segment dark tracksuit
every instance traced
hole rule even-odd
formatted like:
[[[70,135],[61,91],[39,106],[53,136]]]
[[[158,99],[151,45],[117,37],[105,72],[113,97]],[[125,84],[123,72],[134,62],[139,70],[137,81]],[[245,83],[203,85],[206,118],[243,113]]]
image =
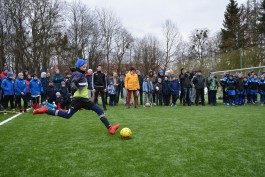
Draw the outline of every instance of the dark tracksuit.
[[[204,93],[205,79],[202,75],[199,75],[195,76],[193,80],[193,84],[195,85],[196,93],[196,98],[195,102],[197,106],[198,105],[199,97],[201,97],[202,106],[203,105],[205,105]]]
[[[228,95],[229,101],[229,105],[234,105],[235,103],[235,97],[236,93],[235,88],[236,90],[236,84],[234,79],[228,79],[227,82]]]
[[[98,72],[93,73],[92,78],[92,88],[95,89],[94,102],[94,103],[98,103],[98,96],[99,92],[101,94],[103,109],[106,110],[105,94],[104,89],[107,89],[107,82],[106,75],[100,71],[96,71]]]
[[[186,74],[181,74],[180,76],[181,90],[183,98],[183,105],[185,106],[187,103],[190,107],[191,103],[190,96],[191,83],[191,79],[189,75],[185,73]]]
[[[165,106],[169,106],[170,100],[170,84],[169,86],[170,82],[167,80],[168,81],[164,80],[164,82],[162,84],[163,97],[163,101]]]
[[[157,82],[154,86],[154,88],[156,96],[156,105],[162,106],[163,92],[163,87],[162,83]],[[158,91],[157,89],[158,87]]]

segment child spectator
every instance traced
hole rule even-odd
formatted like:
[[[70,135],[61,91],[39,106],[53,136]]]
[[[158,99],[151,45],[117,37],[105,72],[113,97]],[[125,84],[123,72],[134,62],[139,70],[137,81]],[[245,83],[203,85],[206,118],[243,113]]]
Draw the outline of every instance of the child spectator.
[[[229,73],[228,72],[224,72],[224,75],[222,79],[220,79],[220,85],[222,86],[223,96],[223,104],[225,105],[229,105],[228,102],[229,102],[228,95],[227,82],[229,75]]]
[[[56,110],[57,108],[57,106],[53,104],[49,103],[45,101],[42,101],[42,102],[39,107],[39,108],[34,110],[33,113],[34,114],[43,114],[44,113],[43,110]]]
[[[40,80],[43,88],[43,92],[41,94],[41,102],[44,101],[46,101],[47,97],[47,92],[49,80],[48,81],[46,72],[42,72],[41,75],[41,76]]]
[[[66,86],[66,84],[63,80],[61,83],[61,88],[60,92],[61,94],[63,99],[66,99],[67,97],[68,92]]]
[[[172,96],[172,102],[171,106],[174,107],[176,107],[176,102],[179,97],[179,94],[180,86],[178,78],[177,80],[175,76],[174,78],[173,76],[172,81],[170,81],[170,92]]]
[[[23,73],[19,73],[18,76],[18,77],[15,82],[15,93],[16,99],[20,112],[22,112],[21,98],[22,100],[23,98],[24,106],[24,112],[26,112],[27,108],[26,92],[27,88],[26,81],[25,82]]]
[[[60,92],[56,92],[56,97],[55,104],[56,104],[58,109],[62,108],[61,107],[61,103],[63,102],[63,98]]]
[[[32,78],[30,74],[28,74],[26,79],[25,79],[26,83],[26,94],[27,106],[30,107],[32,106],[31,91],[29,86],[30,84],[30,80],[31,82]],[[24,79],[25,77],[25,76],[24,74]]]
[[[36,74],[35,75],[34,73],[33,78],[30,82],[30,84],[31,96],[33,103],[33,108],[35,109],[39,108],[39,99],[40,95],[43,91],[43,88],[41,82],[38,78]]]
[[[237,94],[236,101],[236,105],[244,105],[244,96],[245,98],[244,89],[245,91],[244,84],[244,79],[242,74],[239,74],[237,79],[236,82],[236,96]]]
[[[162,84],[162,78],[158,78],[157,83],[154,85],[156,98],[155,101],[156,99],[156,105],[162,106],[163,91],[162,88],[163,87]]]
[[[67,93],[67,95],[65,99],[64,97],[61,105],[62,110],[63,109],[69,109],[69,105],[71,104],[72,98],[72,94],[71,93]]]
[[[227,81],[227,85],[228,93],[229,103],[226,104],[229,105],[233,105],[234,107],[235,103],[235,94],[236,96],[235,86],[236,84],[235,83],[234,76],[230,74],[228,79]]]
[[[260,76],[259,87],[260,101],[261,106],[263,106],[265,101],[265,81],[264,77],[265,79],[264,75],[262,75]]]
[[[47,99],[50,104],[53,104],[51,103],[55,102],[56,98],[56,93],[55,88],[52,81],[49,81],[49,85],[47,91]]]
[[[115,87],[113,83],[113,81],[111,81],[107,88],[109,97],[110,97],[109,104],[110,106],[114,106],[115,104],[115,98],[116,96]]]
[[[243,100],[244,106],[246,104],[245,101],[247,93],[247,91],[249,87],[248,78],[246,77],[245,76],[243,80],[244,88],[244,95]]]
[[[254,74],[253,78],[251,78],[249,83],[250,87],[251,101],[249,101],[253,104],[257,104],[257,95],[259,86],[259,82],[260,82],[257,76],[257,74]]]
[[[212,106],[216,106],[216,95],[218,88],[218,82],[217,77],[213,74],[211,74],[209,79],[208,80],[208,86],[207,86],[209,89],[209,98],[210,96],[209,102]]]
[[[151,105],[149,106],[152,107],[153,97],[152,99],[153,95],[153,91],[154,91],[152,80],[151,82],[150,79],[148,75],[147,74],[146,78],[143,83],[144,100],[144,106],[143,104],[144,108],[147,102]]]
[[[13,113],[15,113],[14,98],[14,77],[13,73],[9,72],[8,72],[7,76],[2,82],[1,87],[4,92],[3,103],[4,111],[4,115],[7,115],[7,111],[6,111],[8,107],[8,103],[10,102],[11,108]]]
[[[165,106],[169,106],[170,102],[170,95],[171,97],[170,92],[170,82],[168,81],[168,77],[166,76],[165,75],[164,80],[162,84],[163,101]]]

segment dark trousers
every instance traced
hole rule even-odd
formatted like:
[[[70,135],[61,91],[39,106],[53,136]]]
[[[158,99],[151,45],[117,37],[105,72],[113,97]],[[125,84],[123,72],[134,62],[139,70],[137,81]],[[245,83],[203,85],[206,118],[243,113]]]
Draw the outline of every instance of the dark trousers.
[[[156,103],[156,98],[155,93],[152,93],[153,99],[153,103]]]
[[[181,88],[180,97],[179,96],[180,102],[181,105],[183,101],[184,89]]]
[[[196,100],[195,101],[196,105],[198,105],[199,97],[201,97],[201,102],[203,106],[205,104],[204,93],[204,89],[196,89]]]
[[[45,94],[41,94],[41,102],[46,101],[47,97],[47,95]]]
[[[140,105],[143,105],[143,90],[141,88],[139,91],[140,101]]]
[[[163,95],[163,101],[165,106],[169,106],[170,102],[170,96],[172,95],[169,94],[167,95]]]
[[[223,103],[228,103],[229,101],[228,94],[227,90],[226,92],[224,87],[223,89]]]
[[[178,98],[178,95],[172,95],[172,104],[175,104],[175,106]]]
[[[117,86],[115,92],[115,104],[114,102],[115,105],[119,103],[119,98],[120,90]]]
[[[7,109],[8,107],[8,103],[10,102],[11,109],[14,109],[15,108],[14,103],[14,95],[4,95],[3,101],[3,105],[4,109]]]
[[[163,96],[162,94],[158,94],[157,92],[156,97],[156,105],[159,106],[157,105],[162,106],[162,102]]]
[[[16,101],[18,106],[20,110],[22,110],[21,99],[23,100],[24,104],[24,112],[27,108],[27,101],[26,96],[16,95]]]
[[[98,101],[98,94],[100,93],[102,100],[103,109],[106,109],[105,95],[104,88],[95,88],[96,92],[95,90],[94,103],[96,103],[97,105]]]
[[[109,95],[109,105],[112,106],[116,104],[116,101],[115,103],[116,100],[115,101],[116,96],[117,95]]]
[[[209,94],[210,104],[212,105],[216,105],[216,96],[217,90],[209,90]]]
[[[190,89],[192,88],[184,88],[183,97],[183,103],[184,107],[186,104],[191,105],[190,94]]]

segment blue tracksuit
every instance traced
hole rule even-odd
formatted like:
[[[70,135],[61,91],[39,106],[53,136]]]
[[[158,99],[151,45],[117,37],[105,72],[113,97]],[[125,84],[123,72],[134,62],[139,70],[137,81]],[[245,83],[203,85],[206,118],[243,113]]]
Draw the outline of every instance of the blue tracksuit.
[[[15,81],[12,79],[6,78],[2,81],[1,88],[3,89],[4,93],[4,95],[14,95],[14,85]]]
[[[259,82],[259,86],[260,100],[260,104],[264,104],[265,102],[265,80],[260,80]]]
[[[233,105],[235,104],[235,100],[236,90],[235,91],[236,87],[236,83],[234,79],[230,80],[232,79],[228,79],[226,83],[227,84],[228,94],[229,101],[229,105]]]
[[[34,96],[40,95],[43,91],[43,88],[40,80],[39,79],[35,80],[33,78],[30,82],[30,86],[29,86],[31,91],[31,95]]]
[[[23,92],[25,96],[26,94],[27,88],[26,81],[23,79],[18,79],[20,78],[16,79],[15,84],[15,95],[19,96],[23,96],[21,94],[21,92]]]
[[[258,91],[259,83],[260,82],[258,78],[254,79],[255,78],[250,78],[249,83],[249,85],[251,97],[250,103],[252,103],[256,104],[257,102],[257,95]]]

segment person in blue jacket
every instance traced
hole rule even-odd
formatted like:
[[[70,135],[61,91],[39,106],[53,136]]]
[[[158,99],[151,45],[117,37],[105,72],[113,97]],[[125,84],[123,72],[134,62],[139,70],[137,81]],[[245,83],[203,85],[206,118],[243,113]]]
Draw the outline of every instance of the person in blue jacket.
[[[39,108],[39,98],[42,92],[43,92],[43,88],[41,82],[38,78],[36,74],[34,74],[33,77],[34,78],[30,81],[30,85],[29,86],[31,91],[31,95],[33,103],[33,108],[35,109]]]
[[[26,81],[25,81],[23,73],[19,73],[18,76],[18,77],[15,82],[15,91],[16,101],[18,105],[20,112],[22,112],[21,98],[22,100],[23,98],[24,106],[24,112],[28,111],[27,110],[27,103],[26,94],[27,88]]]
[[[1,86],[1,87],[4,92],[3,103],[4,111],[4,115],[8,114],[7,113],[6,111],[8,107],[8,103],[10,102],[10,105],[13,113],[15,113],[14,98],[14,86],[15,80],[14,82],[14,77],[13,73],[9,72],[7,73],[7,77],[3,79]]]
[[[263,75],[260,76],[259,87],[260,101],[260,103],[263,107],[265,100],[265,78],[264,80],[265,76]]]
[[[257,104],[257,98],[259,83],[260,82],[257,76],[257,74],[254,74],[253,79],[252,77],[249,81],[249,85],[251,97],[251,101],[249,101],[253,104]]]
[[[153,95],[154,89],[152,81],[150,81],[150,79],[149,75],[147,75],[143,83],[143,87],[144,99],[144,105],[143,105],[145,108],[147,101],[150,105],[150,107],[152,107],[153,99]]]
[[[236,88],[236,81],[235,83],[234,76],[231,74],[230,73],[228,79],[226,83],[228,91],[229,104],[228,102],[227,105],[231,105],[234,106],[235,104]]]
[[[162,83],[163,97],[163,101],[165,106],[169,106],[170,102],[170,95],[171,97],[170,92],[170,82],[168,81],[168,77],[166,76],[165,75],[164,80]]]
[[[174,107],[176,107],[176,103],[178,98],[179,98],[180,85],[179,80],[175,77],[174,76],[170,82],[170,92],[172,96],[172,102],[171,106]]]

